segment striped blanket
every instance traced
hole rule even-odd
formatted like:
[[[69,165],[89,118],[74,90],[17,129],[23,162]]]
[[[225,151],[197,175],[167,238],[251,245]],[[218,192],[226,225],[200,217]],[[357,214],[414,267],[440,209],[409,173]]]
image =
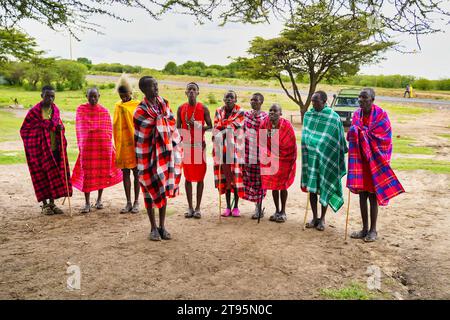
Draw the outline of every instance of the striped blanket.
[[[237,190],[239,197],[244,197],[244,191],[242,175],[242,167],[244,160],[244,143],[245,143],[243,130],[244,120],[244,113],[239,105],[235,105],[229,117],[225,118],[226,115],[225,106],[215,111],[213,134],[214,140],[213,151],[215,187],[219,189],[221,194],[225,193],[227,182],[225,172],[220,166],[224,163],[230,166],[233,179],[231,183]]]
[[[345,138],[343,125],[338,114],[326,105],[323,110],[318,112],[313,108],[306,112],[304,117],[301,141],[302,157],[302,164],[301,187],[304,192],[310,192],[320,194],[320,203],[324,206],[329,205],[334,212],[338,211],[344,202],[341,178],[346,174],[345,161],[345,154],[348,150]]]
[[[263,200],[266,195],[266,190],[262,188],[259,155],[259,132],[261,124],[267,117],[267,113],[262,111],[258,113],[254,111],[245,112],[244,131],[245,129],[245,162],[243,169],[244,199],[254,202],[259,202]]]
[[[390,160],[392,152],[392,133],[390,121],[386,112],[376,105],[373,105],[369,120],[369,126],[364,126],[363,121],[363,113],[362,108],[355,112],[352,120],[352,124],[347,135],[347,139],[349,142],[349,172],[347,180],[347,186],[353,193],[357,193],[363,190],[363,161],[368,161],[378,203],[381,207],[387,205],[390,199],[404,192],[404,189],[390,166]]]
[[[73,186],[83,192],[91,192],[109,187],[122,182],[122,173],[120,169],[115,166],[115,152],[112,140],[112,124],[109,112],[106,108],[98,104],[94,106],[88,103],[78,106],[76,113],[76,132],[79,154],[73,171],[72,180]]]
[[[179,184],[181,177],[182,149],[181,144],[181,137],[176,127],[176,121],[167,101],[161,97],[157,97],[157,104],[153,105],[145,98],[137,108],[134,114],[135,140],[136,148],[137,166],[139,174],[139,179],[144,196],[146,208],[156,207],[161,208],[167,204],[167,198],[173,198],[179,194]]]
[[[20,130],[20,135],[23,140],[28,166],[38,203],[39,202],[48,199],[56,199],[67,196],[66,182],[64,165],[62,160],[66,159],[66,169],[69,186],[69,195],[72,195],[72,188],[70,180],[70,171],[67,159],[67,142],[65,136],[65,131],[63,126],[63,148],[61,145],[61,133],[55,131],[58,124],[62,124],[58,107],[54,103],[51,107],[52,111],[51,119],[43,119],[41,101],[28,111]],[[55,151],[59,159],[55,159],[54,153],[51,149],[50,131],[55,132],[55,142],[57,148]]]

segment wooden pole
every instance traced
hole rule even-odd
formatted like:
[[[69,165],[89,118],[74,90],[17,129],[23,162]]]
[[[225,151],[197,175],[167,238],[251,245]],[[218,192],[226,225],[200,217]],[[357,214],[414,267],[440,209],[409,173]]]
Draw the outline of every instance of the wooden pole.
[[[70,217],[72,217],[72,213],[71,206],[69,189],[68,185],[67,168],[66,163],[66,159],[64,151],[63,135],[62,128],[61,129],[60,133],[61,139],[61,150],[63,161],[64,170],[65,176],[66,188],[68,201],[69,205],[69,209]],[[61,120],[61,124],[62,126],[62,122]]]
[[[347,234],[348,226],[349,216],[350,200],[350,189],[348,189],[348,200],[347,209],[346,218],[345,233],[345,237],[344,239],[346,242],[347,238]]]
[[[302,230],[305,230],[306,220],[307,220],[307,216],[309,205],[309,192],[307,192],[307,200],[305,212],[304,217],[303,225]]]

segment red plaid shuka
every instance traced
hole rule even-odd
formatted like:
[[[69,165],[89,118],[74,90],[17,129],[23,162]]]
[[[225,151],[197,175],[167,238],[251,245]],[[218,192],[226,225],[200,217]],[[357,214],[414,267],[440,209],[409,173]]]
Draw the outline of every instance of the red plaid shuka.
[[[228,181],[228,185],[232,185],[237,191],[240,198],[244,197],[244,191],[242,173],[242,165],[244,161],[244,134],[243,130],[244,120],[244,113],[239,105],[235,105],[229,117],[225,118],[226,113],[225,106],[217,110],[215,114],[213,134],[214,140],[213,152],[212,152],[214,163],[214,173],[215,187],[218,188],[221,194],[226,193],[227,177],[222,167],[219,178],[219,168],[224,164],[229,165],[232,173],[233,181]],[[228,130],[228,140],[226,133]]]
[[[149,101],[145,98],[137,108],[134,114],[135,140],[136,146],[137,166],[139,174],[139,179],[144,196],[146,208],[150,208],[154,207],[161,208],[167,204],[167,198],[173,198],[179,194],[179,184],[181,177],[182,149],[181,144],[181,137],[176,127],[176,121],[167,101],[161,97],[157,97],[157,105],[151,105]]]
[[[267,113],[263,112],[247,111],[245,114],[244,131],[245,129],[245,162],[243,169],[244,199],[254,202],[259,202],[263,200],[266,195],[266,190],[262,188],[259,155],[259,130],[262,123],[267,117]]]
[[[115,164],[115,151],[112,142],[112,124],[110,115],[108,110],[99,104],[93,106],[88,103],[78,106],[76,113],[76,133],[79,152],[72,176],[72,180],[73,186],[83,192],[91,192],[109,187],[122,182],[122,172]]]
[[[267,133],[267,143],[261,143],[261,172],[262,188],[269,190],[286,190],[291,186],[295,179],[296,169],[297,149],[295,132],[290,122],[285,119],[280,117],[278,127],[272,129],[272,124],[269,117],[261,124],[261,129],[260,134]]]
[[[369,126],[365,126],[363,122],[363,113],[362,108],[355,112],[352,120],[352,124],[347,135],[347,139],[349,142],[349,159],[347,181],[347,187],[354,193],[364,191],[363,170],[363,162],[368,162],[378,203],[381,207],[387,205],[390,199],[404,192],[403,188],[389,164],[392,152],[392,134],[390,122],[386,112],[376,105],[373,105],[369,120]]]
[[[72,186],[70,180],[70,170],[67,158],[67,142],[64,134],[65,130],[63,126],[63,148],[61,145],[61,132],[56,132],[56,126],[62,123],[58,107],[53,103],[51,107],[52,111],[52,115],[51,119],[43,119],[42,112],[42,101],[28,111],[20,130],[20,134],[23,141],[29,170],[37,199],[38,202],[48,199],[56,199],[67,196],[66,179],[64,175],[65,170],[63,160],[66,159],[66,166],[67,178],[69,186],[69,195],[72,196]],[[51,149],[50,131],[55,132],[55,143],[57,148],[55,152],[57,155],[57,159]]]

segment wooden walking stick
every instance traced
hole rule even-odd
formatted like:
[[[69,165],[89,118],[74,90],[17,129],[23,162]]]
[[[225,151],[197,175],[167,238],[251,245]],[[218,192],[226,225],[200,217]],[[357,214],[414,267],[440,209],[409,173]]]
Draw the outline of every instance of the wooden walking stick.
[[[346,218],[345,233],[345,237],[344,239],[346,242],[347,238],[347,233],[349,217],[350,198],[350,189],[348,189],[348,200],[347,209]]]
[[[304,220],[302,229],[304,232],[306,223],[307,218],[307,214],[309,205],[309,192],[307,192],[307,202],[304,216]]]
[[[65,176],[66,187],[67,195],[69,206],[69,211],[70,217],[72,217],[72,213],[71,206],[69,189],[68,185],[67,168],[66,163],[66,159],[64,151],[63,135],[62,128],[61,129],[60,133],[61,137],[61,150],[63,159],[63,163]],[[62,121],[60,120],[61,121],[61,125],[62,125]],[[65,202],[65,199],[64,200]]]
[[[222,222],[221,216],[222,218],[221,211],[221,190],[220,186],[221,178],[221,164],[219,163],[218,180],[218,184],[219,200],[219,221]]]

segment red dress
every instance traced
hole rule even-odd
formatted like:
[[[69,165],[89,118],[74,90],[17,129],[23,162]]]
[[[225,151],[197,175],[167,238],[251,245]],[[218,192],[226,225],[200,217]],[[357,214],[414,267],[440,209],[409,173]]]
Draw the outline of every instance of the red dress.
[[[198,101],[195,107],[194,107],[186,103],[181,106],[181,118],[184,153],[183,162],[183,170],[186,181],[193,182],[200,182],[204,180],[207,168],[205,158],[205,143],[203,127],[205,122],[204,119],[204,105]],[[197,125],[188,129],[187,121],[193,118]]]
[[[363,157],[362,158],[363,179],[363,190],[371,193],[375,193],[375,190],[373,182],[372,174],[370,170],[369,162]],[[363,118],[363,125],[369,127],[370,115],[364,115]]]

